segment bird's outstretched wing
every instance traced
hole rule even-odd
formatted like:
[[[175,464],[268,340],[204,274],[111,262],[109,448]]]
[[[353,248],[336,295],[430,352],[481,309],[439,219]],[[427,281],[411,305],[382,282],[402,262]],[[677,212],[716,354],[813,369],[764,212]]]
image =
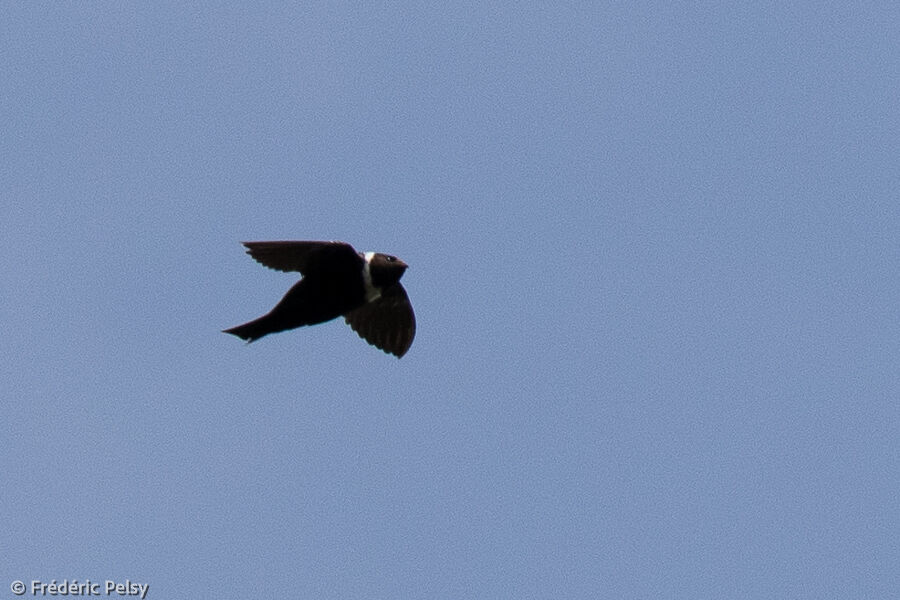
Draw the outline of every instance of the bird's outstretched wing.
[[[383,290],[380,297],[357,308],[345,315],[345,320],[358,335],[372,345],[388,353],[401,357],[409,350],[415,335],[415,316],[407,295],[401,284],[397,283]]]
[[[247,253],[258,262],[270,268],[282,271],[297,271],[304,275],[318,264],[328,261],[332,264],[340,264],[346,261],[361,261],[360,257],[352,246],[343,242],[330,241],[257,241],[255,242],[241,242],[247,249]]]

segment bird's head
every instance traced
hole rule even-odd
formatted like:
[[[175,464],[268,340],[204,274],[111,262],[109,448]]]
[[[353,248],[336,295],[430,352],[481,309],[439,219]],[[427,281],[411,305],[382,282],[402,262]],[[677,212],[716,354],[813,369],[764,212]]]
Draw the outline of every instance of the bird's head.
[[[408,266],[405,262],[394,256],[381,253],[372,253],[367,259],[369,266],[373,284],[379,288],[391,285],[398,282],[401,278]]]

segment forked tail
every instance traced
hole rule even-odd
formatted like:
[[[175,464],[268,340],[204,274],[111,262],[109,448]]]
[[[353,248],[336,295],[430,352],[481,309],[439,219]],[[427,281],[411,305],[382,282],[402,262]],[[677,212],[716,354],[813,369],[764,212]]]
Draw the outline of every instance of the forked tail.
[[[254,341],[262,337],[267,334],[272,332],[266,318],[268,317],[264,316],[241,325],[228,329],[222,331],[225,333],[229,333],[247,341],[249,343]]]

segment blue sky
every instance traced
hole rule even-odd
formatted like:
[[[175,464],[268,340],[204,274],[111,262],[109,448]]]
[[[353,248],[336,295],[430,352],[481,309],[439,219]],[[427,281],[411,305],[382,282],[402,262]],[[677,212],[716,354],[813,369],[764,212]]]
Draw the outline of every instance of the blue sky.
[[[127,580],[150,584],[148,598],[888,598],[900,595],[900,362],[900,246],[900,43],[900,12],[893,3],[759,2],[739,6],[687,2],[351,4],[6,3],[0,27],[0,277],[2,435],[0,575],[4,598],[14,580]],[[297,278],[260,267],[243,253],[239,240],[334,239],[399,256],[411,265],[403,280],[416,310],[419,333],[401,361],[368,347],[341,321],[285,333],[247,345],[219,331],[265,313]]]

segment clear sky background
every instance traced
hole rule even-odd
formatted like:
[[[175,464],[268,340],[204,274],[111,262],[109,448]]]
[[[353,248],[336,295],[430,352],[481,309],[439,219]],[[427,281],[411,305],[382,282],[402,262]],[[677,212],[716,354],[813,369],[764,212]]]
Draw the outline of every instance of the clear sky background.
[[[889,2],[343,3],[20,3],[3,3],[0,24],[0,397],[0,578],[0,597],[9,598],[12,580],[126,580],[150,584],[149,598],[896,598],[900,593],[900,10]],[[297,279],[253,263],[240,240],[334,239],[397,255],[412,265],[403,280],[418,316],[418,337],[402,361],[370,347],[340,321],[271,336],[249,346],[219,331],[265,313]]]

